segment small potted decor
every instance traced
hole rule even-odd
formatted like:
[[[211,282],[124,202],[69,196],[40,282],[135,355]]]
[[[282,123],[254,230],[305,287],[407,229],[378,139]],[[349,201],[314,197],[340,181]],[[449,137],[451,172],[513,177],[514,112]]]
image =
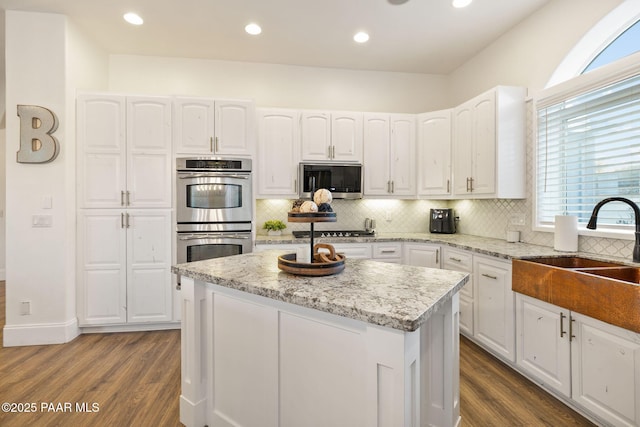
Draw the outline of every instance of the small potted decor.
[[[286,228],[286,224],[282,221],[278,220],[269,220],[264,223],[263,228],[268,230],[268,235],[271,236],[278,236],[282,234],[282,230]]]

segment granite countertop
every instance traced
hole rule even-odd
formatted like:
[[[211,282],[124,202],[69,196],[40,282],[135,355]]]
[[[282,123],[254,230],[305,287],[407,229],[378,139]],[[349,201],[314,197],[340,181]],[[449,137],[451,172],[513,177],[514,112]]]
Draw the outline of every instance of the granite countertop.
[[[631,257],[625,258],[578,252],[563,252],[557,251],[550,247],[518,242],[519,243],[511,243],[501,239],[459,234],[407,233],[378,233],[374,236],[347,238],[315,238],[316,242],[336,244],[343,243],[375,243],[396,241],[440,244],[494,257],[505,259],[523,259],[539,257],[551,257],[578,256],[597,260],[618,262],[622,264],[638,266],[631,261]],[[270,236],[257,235],[255,245],[300,244],[310,243],[308,238],[296,238],[291,235],[286,235],[274,237]]]
[[[280,250],[269,250],[259,252],[181,264],[172,267],[173,273],[210,283],[325,312],[403,331],[414,331],[468,282],[469,277],[466,273],[378,262],[367,260],[345,259],[345,270],[336,275],[320,277],[297,276],[278,270],[277,257],[287,252]]]

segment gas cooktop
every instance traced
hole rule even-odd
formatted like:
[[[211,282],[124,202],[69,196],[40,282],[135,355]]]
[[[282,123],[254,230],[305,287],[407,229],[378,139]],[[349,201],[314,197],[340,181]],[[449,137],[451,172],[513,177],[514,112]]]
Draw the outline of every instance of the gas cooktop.
[[[341,237],[360,237],[375,236],[375,230],[368,231],[364,230],[330,230],[320,231],[314,230],[314,238]],[[310,231],[293,231],[292,233],[294,237],[299,238],[310,238]]]

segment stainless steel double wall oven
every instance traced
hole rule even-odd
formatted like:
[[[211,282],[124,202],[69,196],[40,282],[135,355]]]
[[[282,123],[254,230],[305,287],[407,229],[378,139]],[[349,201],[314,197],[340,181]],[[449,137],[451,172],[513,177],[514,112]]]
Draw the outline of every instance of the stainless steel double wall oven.
[[[251,159],[229,159],[205,157],[176,158],[177,244],[177,262],[182,263],[246,253],[252,251],[252,228],[253,206]]]

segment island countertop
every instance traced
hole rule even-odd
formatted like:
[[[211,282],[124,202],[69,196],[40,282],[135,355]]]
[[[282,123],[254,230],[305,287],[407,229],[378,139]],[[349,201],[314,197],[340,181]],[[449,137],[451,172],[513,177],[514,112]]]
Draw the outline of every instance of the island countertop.
[[[287,252],[279,249],[245,254],[181,264],[172,267],[172,272],[179,275],[233,289],[369,323],[405,331],[414,331],[466,284],[469,278],[468,273],[346,258],[343,272],[332,276],[312,277],[294,275],[278,270],[277,257]]]

